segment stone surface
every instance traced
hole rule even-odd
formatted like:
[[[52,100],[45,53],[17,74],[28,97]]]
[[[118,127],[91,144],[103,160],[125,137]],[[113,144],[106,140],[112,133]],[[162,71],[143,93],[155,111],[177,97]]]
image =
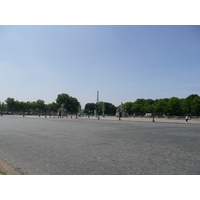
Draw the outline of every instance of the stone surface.
[[[129,121],[122,118],[122,121],[118,121],[117,118],[104,118],[98,121],[95,117],[91,118],[81,118],[77,119],[33,117],[29,116],[24,118],[20,116],[4,116],[0,118],[0,159],[6,162],[20,174],[62,174],[89,174],[125,175],[162,174],[200,174],[200,126],[195,124],[162,123],[138,122],[131,118]],[[152,119],[145,119],[150,121]]]

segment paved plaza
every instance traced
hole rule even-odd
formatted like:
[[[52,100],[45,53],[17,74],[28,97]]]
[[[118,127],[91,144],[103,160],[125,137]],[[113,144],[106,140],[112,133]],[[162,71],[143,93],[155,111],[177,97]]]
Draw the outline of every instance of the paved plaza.
[[[96,117],[90,118],[85,117],[76,119],[74,118],[49,118],[29,116],[24,117],[20,116],[4,116],[0,118],[0,173],[13,174],[46,175],[166,175],[200,175],[200,124],[198,120],[190,120],[188,124],[183,120],[166,121],[158,120],[154,123],[149,119],[124,118],[120,121],[116,118],[112,117],[108,117],[98,120]]]

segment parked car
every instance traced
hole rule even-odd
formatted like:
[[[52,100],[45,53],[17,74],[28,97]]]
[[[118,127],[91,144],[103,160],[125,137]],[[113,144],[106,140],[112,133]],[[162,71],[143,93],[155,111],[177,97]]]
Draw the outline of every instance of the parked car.
[[[8,111],[6,111],[2,114],[8,114],[9,116],[10,112]]]
[[[151,117],[152,115],[152,113],[147,113],[143,116],[147,117]]]

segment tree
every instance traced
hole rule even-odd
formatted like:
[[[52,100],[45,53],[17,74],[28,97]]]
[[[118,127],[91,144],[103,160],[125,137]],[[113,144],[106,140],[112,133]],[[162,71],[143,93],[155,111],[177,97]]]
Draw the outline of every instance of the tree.
[[[113,104],[105,102],[104,104],[105,108],[105,114],[111,115],[115,115],[116,113],[116,108]]]
[[[80,105],[80,104],[76,98],[72,97],[70,97],[69,100],[68,110],[70,110],[72,114],[73,113],[78,113],[78,109]]]
[[[15,98],[10,98],[10,97],[5,100],[5,101],[7,105],[7,109],[11,111],[15,110],[16,108],[16,103],[14,99]]]
[[[86,113],[90,113],[91,111],[93,114],[95,109],[96,111],[96,104],[94,103],[88,103],[85,105],[84,112]]]
[[[58,108],[59,108],[58,104],[54,102],[53,102],[49,104],[47,104],[47,110],[50,112],[56,113]]]
[[[195,107],[197,108],[198,106],[197,105],[195,106],[192,104],[196,104],[195,99],[196,99],[196,102],[198,98],[200,98],[199,95],[195,94],[192,94],[190,95],[185,99],[182,100],[181,107],[183,111],[184,114],[187,115],[193,115],[196,111]]]
[[[103,110],[103,102],[98,102],[100,103],[96,103],[96,107],[97,113],[98,115],[102,115],[103,111],[102,108]]]
[[[44,112],[45,106],[45,101],[39,99],[39,100],[36,101],[36,109],[41,113],[43,110]]]
[[[191,115],[191,101],[188,99],[181,99],[181,109],[184,115]]]
[[[69,95],[67,94],[61,93],[63,94],[58,94],[56,101],[56,102],[60,107],[62,103],[63,104],[64,102],[65,106],[65,109],[68,103],[69,105]]]
[[[0,101],[0,113],[2,117],[3,113],[1,112],[5,111],[5,107],[6,107],[3,101],[2,104]]]
[[[152,113],[153,111],[153,104],[151,105],[146,105],[145,107],[145,111],[148,113]]]
[[[97,104],[96,105],[97,110],[100,115],[102,115],[103,113],[103,106],[104,108],[104,114],[108,115],[115,115],[116,113],[116,107],[112,104],[108,102],[101,102],[103,101],[100,102]]]
[[[200,97],[198,97],[196,96],[191,102],[191,111],[192,115],[200,115]]]
[[[142,106],[143,108],[142,104],[138,104],[134,102],[132,105],[131,109],[132,113],[139,114],[141,114],[141,110],[143,110]]]
[[[148,100],[145,100],[145,104],[144,105],[146,112],[150,113],[151,111],[152,113],[152,107],[154,104],[154,100],[150,99],[146,99]]]
[[[56,104],[57,103],[59,107],[64,103],[66,105],[64,106],[67,111],[73,113],[73,112],[77,112],[78,108],[80,104],[76,98],[75,97],[71,97],[67,94],[64,93],[60,94],[59,94],[56,100]]]
[[[16,110],[20,111],[24,111],[23,112],[27,109],[27,104],[24,102],[20,102],[16,101],[16,102],[18,106],[17,108],[19,108]]]
[[[165,115],[167,111],[166,109],[167,103],[169,99],[165,98],[166,99],[161,99],[157,100],[157,101],[154,108],[155,109],[155,113],[159,115]]]
[[[26,111],[30,112],[31,108],[31,103],[32,102],[28,101],[24,104],[26,104],[25,107],[26,107]]]
[[[124,103],[124,108],[128,113],[130,116],[133,112],[132,111],[132,107],[133,103],[131,102],[128,102]]]
[[[131,108],[132,112],[133,113],[142,115],[146,112],[145,105],[145,100],[143,99],[138,99],[134,102],[133,103]]]
[[[35,112],[37,108],[36,106],[36,102],[34,101],[30,103],[30,108],[31,112]]]
[[[195,99],[197,97],[198,97],[200,96],[196,94],[192,94],[190,95],[185,99],[191,101]]]
[[[116,107],[111,103],[107,102],[102,102],[101,100],[101,102],[94,104],[96,103],[88,103],[85,105],[84,112],[87,113],[94,113],[94,110],[98,110],[97,111],[101,116],[103,112],[103,105],[104,107],[104,113],[108,115],[115,115],[116,111]]]
[[[181,108],[180,99],[176,97],[172,97],[171,100],[170,98],[167,104],[167,111],[169,114],[170,115],[181,115]]]

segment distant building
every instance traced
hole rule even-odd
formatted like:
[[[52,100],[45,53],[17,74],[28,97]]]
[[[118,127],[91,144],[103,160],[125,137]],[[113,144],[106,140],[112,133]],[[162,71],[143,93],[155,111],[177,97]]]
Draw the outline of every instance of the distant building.
[[[124,106],[122,102],[121,103],[120,107],[119,105],[116,111],[116,117],[120,117],[118,116],[123,117],[127,117],[127,114],[125,108],[124,110]]]

